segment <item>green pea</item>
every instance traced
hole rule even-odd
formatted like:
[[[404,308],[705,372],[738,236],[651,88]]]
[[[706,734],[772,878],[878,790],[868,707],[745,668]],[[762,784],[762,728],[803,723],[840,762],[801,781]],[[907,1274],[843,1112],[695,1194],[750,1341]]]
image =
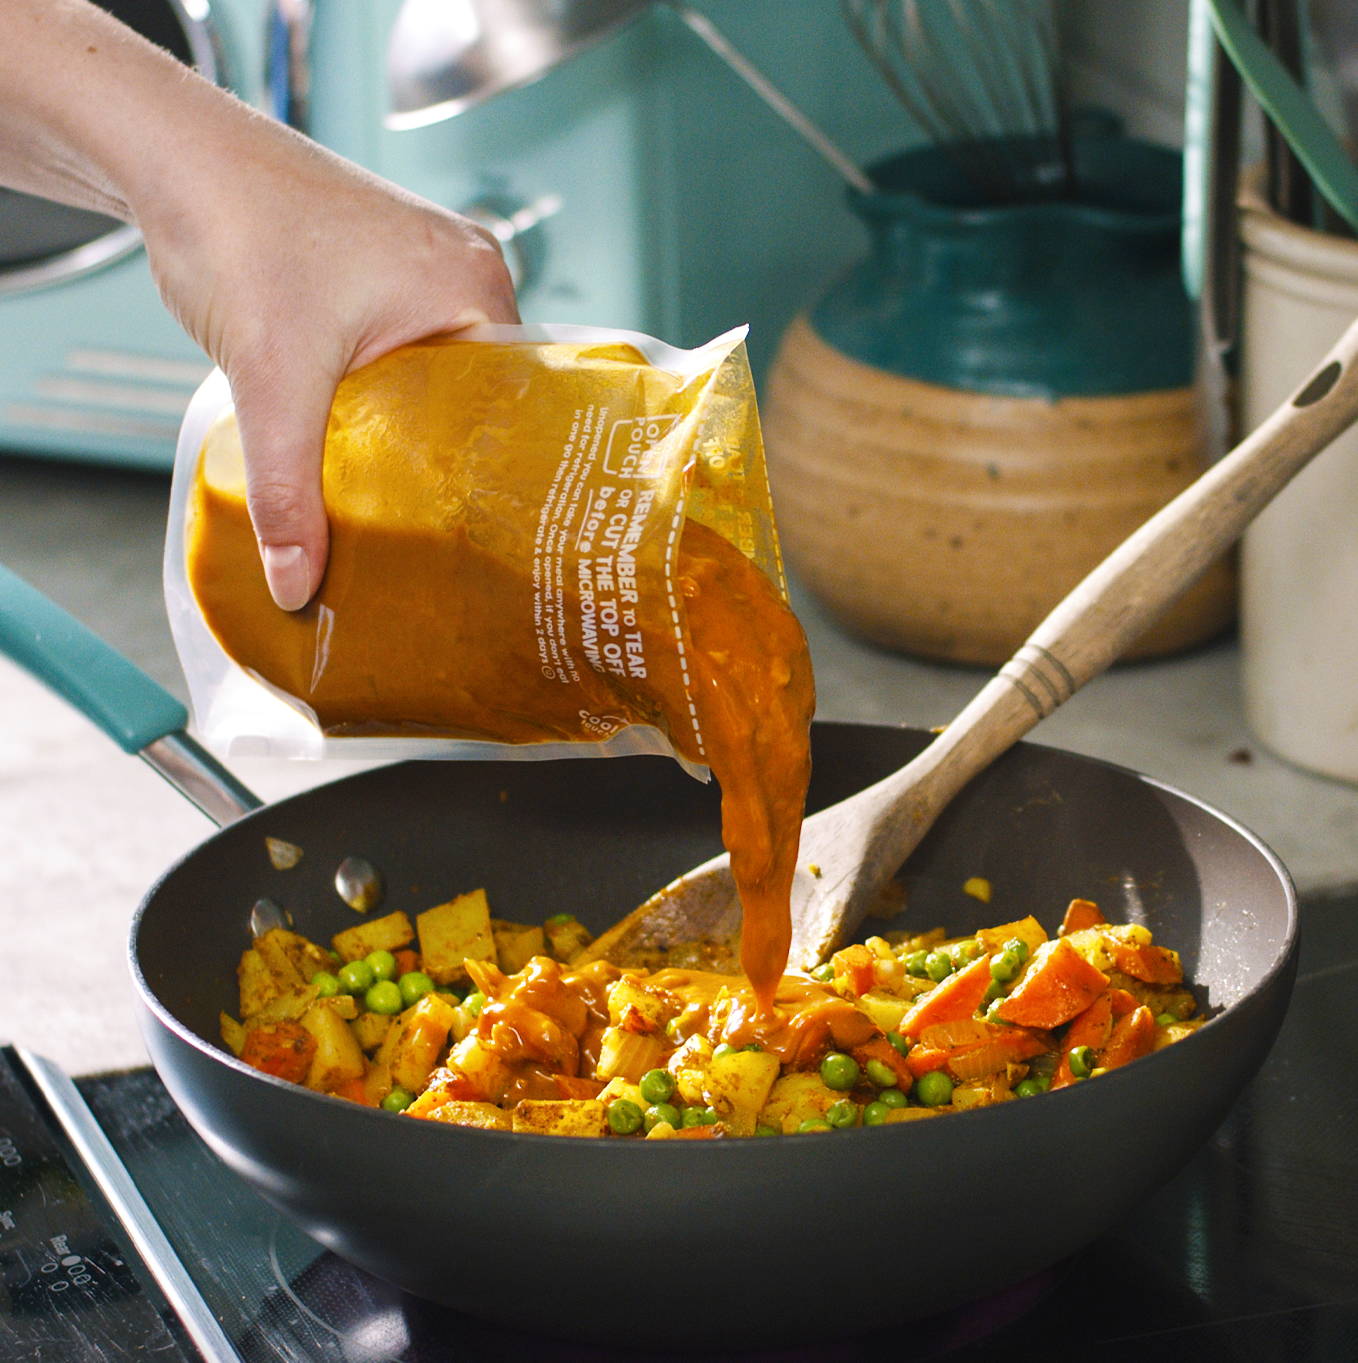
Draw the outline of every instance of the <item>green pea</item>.
[[[342,958],[338,952],[333,949],[329,949],[327,953],[336,966],[342,964]]]
[[[862,1114],[862,1122],[864,1126],[872,1126],[884,1124],[889,1113],[893,1109],[887,1104],[879,1100],[868,1104],[864,1108]]]
[[[911,1047],[910,1042],[897,1031],[887,1032],[887,1040],[901,1055],[907,1055]]]
[[[777,1136],[782,1134],[780,1129],[764,1124],[758,1124],[755,1129],[754,1135],[757,1137]]]
[[[685,1128],[690,1128],[708,1124],[705,1119],[706,1108],[698,1107],[687,1107],[682,1110],[681,1117],[681,1125]]]
[[[1178,1017],[1173,1013],[1165,1012],[1155,1017],[1155,1022],[1158,1027],[1166,1027],[1177,1024],[1179,1021]]]
[[[882,1089],[893,1087],[897,1081],[896,1073],[889,1064],[877,1059],[869,1059],[865,1067],[865,1073],[870,1082]]]
[[[675,1092],[676,1084],[674,1077],[665,1069],[657,1068],[644,1073],[639,1086],[642,1097],[650,1104],[668,1104]]]
[[[750,1042],[741,1047],[741,1051],[749,1053],[762,1053],[763,1049],[759,1043],[755,1042]]]
[[[950,955],[945,951],[936,951],[929,954],[926,961],[926,973],[928,977],[939,984],[952,973],[954,968]]]
[[[462,1005],[475,1017],[479,1017],[487,1001],[486,996],[478,990],[466,996]]]
[[[377,980],[370,966],[364,961],[355,961],[347,964],[338,971],[338,978],[341,988],[346,992],[355,996],[365,994]]]
[[[1044,1090],[1041,1083],[1035,1079],[1028,1078],[1018,1082],[1013,1091],[1017,1098],[1025,1098],[1041,1094]]]
[[[1001,1016],[999,1011],[1005,1001],[1004,995],[1000,995],[992,1000],[987,1007],[985,1015],[987,1020],[993,1024],[1004,1026],[1011,1025]]]
[[[562,926],[572,921],[574,915],[568,912],[563,912],[552,915],[545,920],[544,925],[546,927]]]
[[[332,973],[324,971],[319,971],[312,976],[310,983],[317,988],[317,997],[332,997],[340,993],[341,985],[339,979]]]
[[[1051,1089],[1053,1075],[1037,1075],[1033,1077],[1043,1093],[1047,1092]]]
[[[381,1101],[381,1107],[387,1111],[400,1112],[408,1108],[414,1101],[414,1095],[401,1087],[393,1087]]]
[[[904,965],[910,975],[923,978],[929,975],[927,964],[929,952],[921,950],[907,955],[904,959]]]
[[[647,1107],[643,1116],[644,1129],[648,1133],[657,1125],[663,1122],[668,1124],[676,1130],[680,1128],[682,1121],[680,1111],[675,1107],[667,1102],[659,1102]]]
[[[434,981],[425,973],[420,971],[411,971],[401,975],[397,983],[403,1002],[407,1007],[411,1006],[426,994],[435,991]]]
[[[1030,948],[1024,940],[1019,938],[1013,938],[1003,943],[1003,951],[1012,953],[1018,957],[1020,963],[1026,962],[1030,956]]]
[[[368,954],[364,959],[366,963],[372,970],[376,980],[381,981],[395,981],[397,973],[397,965],[395,957],[390,951],[379,950]]]
[[[877,1096],[876,1101],[892,1109],[901,1108],[908,1106],[908,1095],[898,1087],[889,1087],[882,1090]]]
[[[738,1053],[737,1048],[730,1043],[722,1042],[714,1049],[713,1054],[714,1059],[736,1054]]]
[[[1095,1052],[1088,1046],[1079,1046],[1072,1049],[1068,1057],[1069,1066],[1072,1074],[1078,1079],[1087,1078],[1095,1067],[1096,1063]]]
[[[979,950],[979,944],[973,939],[956,942],[946,949],[955,969],[959,969],[974,959]]]
[[[990,972],[993,980],[1003,983],[1011,981],[1021,968],[1021,962],[1016,954],[1006,950],[991,959],[990,966]]]
[[[829,1122],[821,1119],[806,1119],[798,1126],[798,1133],[829,1132],[835,1130]]]
[[[379,980],[364,993],[364,1005],[371,1012],[387,1015],[399,1014],[404,1006],[401,991],[394,982]]]
[[[837,1091],[845,1091],[850,1089],[858,1082],[860,1071],[858,1063],[850,1056],[836,1052],[831,1052],[821,1061],[820,1074],[823,1082],[830,1088]]]
[[[607,1119],[610,1129],[616,1134],[625,1136],[635,1134],[643,1126],[643,1111],[628,1099],[618,1099],[611,1103],[607,1110]]]
[[[983,996],[983,1001],[987,1005],[1004,996],[1004,988],[1001,982],[992,978]]]
[[[952,1081],[940,1070],[933,1070],[920,1077],[915,1084],[915,1094],[921,1104],[928,1107],[938,1107],[950,1102],[953,1090]]]
[[[830,1107],[825,1113],[825,1117],[832,1127],[839,1129],[845,1129],[856,1125],[858,1120],[858,1107],[848,1099],[841,1099]]]
[[[835,974],[834,968],[832,963],[826,963],[814,968],[810,973],[811,978],[817,982],[828,983],[833,981]]]

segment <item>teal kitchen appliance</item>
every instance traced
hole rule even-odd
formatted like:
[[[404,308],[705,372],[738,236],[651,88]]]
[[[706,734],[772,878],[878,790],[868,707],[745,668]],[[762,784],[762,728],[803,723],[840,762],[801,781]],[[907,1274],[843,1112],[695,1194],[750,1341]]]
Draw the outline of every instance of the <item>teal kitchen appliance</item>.
[[[734,324],[751,323],[751,357],[760,375],[787,320],[862,248],[863,233],[843,204],[840,177],[662,6],[650,9],[531,86],[506,91],[446,122],[392,130],[386,61],[400,0],[209,0],[142,0],[106,0],[120,16],[149,32],[146,13],[159,5],[186,34],[180,51],[165,36],[153,36],[250,101],[304,127],[318,141],[437,203],[475,215],[499,234],[519,278],[524,319],[633,328],[684,346],[696,344]],[[161,307],[134,232],[106,223],[122,233],[64,273],[22,251],[0,254],[0,449],[168,470],[183,409],[210,364]],[[836,6],[828,0],[705,0],[699,7],[771,81],[861,165],[909,139],[898,109],[865,67]],[[7,241],[9,202],[0,203],[0,247]]]

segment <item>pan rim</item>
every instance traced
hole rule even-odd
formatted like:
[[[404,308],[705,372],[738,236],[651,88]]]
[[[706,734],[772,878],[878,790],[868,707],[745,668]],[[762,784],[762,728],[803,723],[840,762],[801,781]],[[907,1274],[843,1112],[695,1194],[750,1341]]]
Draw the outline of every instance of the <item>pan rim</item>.
[[[345,776],[256,809],[224,828],[216,829],[163,871],[145,893],[131,920],[128,944],[128,964],[137,1000],[171,1035],[209,1061],[223,1064],[247,1080],[267,1082],[292,1095],[339,1104],[376,1119],[397,1116],[308,1089],[254,1069],[223,1047],[207,1041],[182,1023],[156,995],[141,969],[138,957],[138,940],[145,913],[164,883],[215,838],[284,806],[340,784],[362,779],[378,767]],[[1300,927],[1298,897],[1293,879],[1283,862],[1261,837],[1239,820],[1208,802],[1161,779],[1114,762],[1043,743],[1021,740],[1014,748],[1039,749],[1073,761],[1128,776],[1205,813],[1240,836],[1261,855],[1283,888],[1287,925],[1272,963],[1245,993],[1172,1049],[1188,1045],[1253,999],[1269,990],[1284,972],[1295,969]],[[561,1144],[562,1137],[427,1122],[419,1125],[454,1130],[472,1138],[489,1136],[513,1142]],[[572,1137],[572,1148],[608,1149],[616,1154],[620,1147],[671,1146],[669,1141],[617,1141],[608,1137]],[[815,721],[814,728],[907,730],[925,737],[931,733],[908,724],[888,725],[866,721]],[[763,1141],[736,1140],[715,1142],[721,1148],[763,1148]],[[949,1116],[974,1117],[993,1109],[985,1107]],[[1091,1091],[1089,1085],[1076,1085],[1067,1090],[1072,1093]],[[912,1130],[918,1122],[891,1124]],[[1100,1081],[1119,1080],[1117,1075],[1105,1074]],[[672,1143],[687,1149],[693,1144],[685,1141]],[[695,1148],[708,1150],[714,1147],[704,1142]],[[770,1148],[787,1150],[781,1141]],[[998,1107],[1006,1111],[1014,1105],[1004,1103]]]

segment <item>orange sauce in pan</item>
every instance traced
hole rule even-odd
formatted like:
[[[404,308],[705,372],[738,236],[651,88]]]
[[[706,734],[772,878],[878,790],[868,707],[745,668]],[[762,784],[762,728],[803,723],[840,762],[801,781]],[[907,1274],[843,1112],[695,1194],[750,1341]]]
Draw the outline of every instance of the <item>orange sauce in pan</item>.
[[[206,622],[231,657],[275,687],[311,706],[326,733],[439,734],[520,743],[596,737],[580,731],[581,688],[541,685],[535,633],[517,623],[531,617],[532,584],[522,567],[473,543],[460,523],[446,530],[393,515],[364,517],[330,506],[331,546],[328,568],[316,597],[304,610],[289,614],[277,609],[268,593],[241,486],[217,486],[200,471],[191,509],[188,575]],[[815,691],[806,641],[797,620],[767,577],[721,535],[691,520],[683,529],[676,566],[691,643],[687,679],[677,662],[649,667],[647,680],[627,685],[580,668],[586,705],[663,728],[683,755],[709,765],[722,790],[722,830],[743,910],[741,965],[753,988],[754,1014],[771,1011],[787,961],[791,932],[789,899],[810,767],[809,730]],[[648,659],[662,660],[673,638],[667,602],[642,601],[637,608]]]

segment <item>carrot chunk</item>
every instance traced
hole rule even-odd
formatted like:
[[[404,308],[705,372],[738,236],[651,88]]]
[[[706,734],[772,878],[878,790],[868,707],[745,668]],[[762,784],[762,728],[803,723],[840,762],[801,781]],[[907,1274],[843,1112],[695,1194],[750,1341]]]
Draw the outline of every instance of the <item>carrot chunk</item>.
[[[1155,1049],[1156,1031],[1154,1019],[1149,1009],[1143,1006],[1120,1019],[1114,1027],[1106,1046],[1098,1056],[1098,1065],[1108,1069],[1119,1067],[1148,1054]]]
[[[832,958],[836,980],[845,980],[854,994],[859,997],[874,986],[874,967],[877,957],[866,945],[855,944],[836,952]]]
[[[1083,1012],[1073,1020],[1062,1045],[1062,1055],[1051,1084],[1053,1090],[1078,1082],[1070,1066],[1070,1053],[1080,1047],[1086,1046],[1097,1052],[1107,1044],[1113,1029],[1113,991],[1109,990],[1102,994]]]
[[[1049,1030],[1071,1020],[1086,1009],[1109,985],[1108,978],[1088,962],[1062,937],[1046,944],[1035,953],[1017,987],[998,1007],[999,1016],[1004,1020],[1018,1025]]]
[[[421,962],[419,953],[410,949],[402,949],[394,953],[396,961],[397,976],[420,970]]]
[[[1165,948],[1149,944],[1143,945],[1128,944],[1109,936],[1104,939],[1108,955],[1118,970],[1146,983],[1159,984],[1181,983],[1182,969],[1176,953]]]
[[[252,1029],[246,1035],[240,1057],[244,1062],[263,1072],[296,1084],[302,1084],[305,1080],[317,1048],[317,1042],[314,1036],[298,1022],[283,1021]]]
[[[1087,900],[1076,898],[1070,902],[1059,930],[1059,936],[1065,936],[1073,932],[1104,924],[1106,920],[1095,903]]]
[[[899,1034],[918,1037],[926,1027],[940,1023],[971,1017],[978,1009],[991,982],[990,957],[985,955],[949,977],[910,1010],[899,1024]]]
[[[336,1096],[366,1106],[376,1106],[370,1099],[364,1077],[360,1076],[344,1083],[333,1089],[332,1093]]]
[[[1138,1001],[1132,994],[1125,990],[1117,988],[1108,990],[1108,995],[1111,1005],[1112,1016],[1116,1020],[1137,1009],[1140,1005]]]

